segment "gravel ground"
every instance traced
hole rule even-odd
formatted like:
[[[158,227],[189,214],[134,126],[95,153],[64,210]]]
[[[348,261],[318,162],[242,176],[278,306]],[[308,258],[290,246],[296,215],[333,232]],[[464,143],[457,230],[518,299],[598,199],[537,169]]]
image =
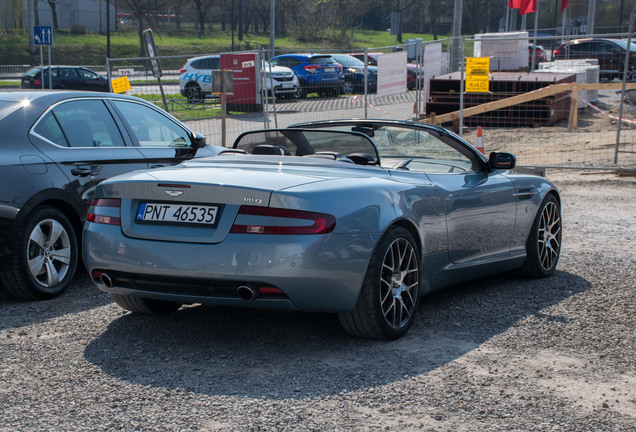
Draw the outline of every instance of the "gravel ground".
[[[331,315],[280,313],[205,307],[187,307],[168,317],[138,316],[124,312],[80,274],[67,294],[47,302],[0,302],[0,431],[442,431],[636,431],[636,302],[634,297],[636,249],[636,179],[613,174],[548,171],[562,191],[564,225],[563,250],[557,274],[548,280],[529,280],[506,274],[448,289],[429,296],[421,303],[415,325],[403,339],[386,343],[348,338]]]

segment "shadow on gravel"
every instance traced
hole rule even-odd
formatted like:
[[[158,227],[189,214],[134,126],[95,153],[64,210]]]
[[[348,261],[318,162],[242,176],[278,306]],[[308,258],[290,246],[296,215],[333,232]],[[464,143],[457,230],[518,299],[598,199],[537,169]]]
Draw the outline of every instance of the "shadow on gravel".
[[[77,313],[106,305],[113,302],[112,298],[107,294],[100,291],[91,281],[86,271],[78,271],[68,290],[60,296],[50,300],[42,301],[28,301],[11,299],[4,297],[0,297],[0,329],[16,328],[44,322],[50,319],[69,314]]]
[[[415,325],[405,337],[396,341],[376,341],[351,338],[342,331],[335,315],[311,313],[280,313],[254,310],[197,306],[184,308],[170,316],[145,316],[127,314],[112,322],[106,332],[85,347],[84,358],[108,374],[131,383],[171,389],[180,389],[206,395],[243,396],[252,398],[295,399],[327,395],[390,384],[409,376],[424,374],[469,352],[526,317],[533,316],[564,321],[565,317],[551,316],[542,310],[589,289],[589,283],[579,276],[559,271],[553,278],[539,280],[522,279],[508,274],[457,286],[425,297],[420,305]]]

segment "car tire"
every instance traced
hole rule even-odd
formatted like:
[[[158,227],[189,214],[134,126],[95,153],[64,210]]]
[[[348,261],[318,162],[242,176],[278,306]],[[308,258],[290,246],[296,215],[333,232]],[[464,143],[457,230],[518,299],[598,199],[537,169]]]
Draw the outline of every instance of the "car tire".
[[[188,103],[198,103],[202,101],[203,97],[201,89],[199,85],[197,84],[191,84],[187,86],[186,85],[185,91],[186,97],[188,101]]]
[[[126,310],[137,313],[148,314],[168,314],[177,310],[181,307],[180,303],[168,301],[144,298],[130,295],[116,294],[111,294],[112,297],[119,306]]]
[[[307,92],[305,88],[301,86],[299,86],[293,94],[294,99],[296,99],[298,100],[306,98],[307,94]]]
[[[342,93],[346,95],[350,95],[354,93],[355,91],[355,86],[353,80],[347,79],[344,83]]]
[[[76,272],[79,256],[79,252],[76,234],[70,221],[60,210],[49,206],[40,206],[35,208],[28,214],[17,235],[13,249],[14,253],[3,266],[0,276],[6,291],[17,298],[28,300],[39,300],[50,299],[60,295],[68,288]]]
[[[377,339],[396,339],[404,335],[413,323],[419,301],[420,289],[420,263],[419,252],[414,239],[407,229],[396,226],[389,229],[380,240],[370,260],[356,306],[353,311],[338,314],[339,320],[345,331],[354,336]]]
[[[631,63],[628,67],[628,69],[626,77],[626,81],[631,82],[632,82],[636,81],[636,65],[632,64]]]
[[[521,269],[521,274],[527,277],[538,278],[551,276],[556,270],[561,248],[562,225],[560,205],[557,199],[554,195],[550,194],[544,200],[541,205],[533,223],[526,245],[527,256]]]

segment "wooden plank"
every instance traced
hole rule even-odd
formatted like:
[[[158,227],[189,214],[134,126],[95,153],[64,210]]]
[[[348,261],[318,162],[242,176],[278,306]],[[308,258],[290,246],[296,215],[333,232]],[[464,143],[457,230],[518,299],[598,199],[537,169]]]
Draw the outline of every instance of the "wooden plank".
[[[473,107],[464,109],[464,118],[515,105],[546,97],[566,91],[571,91],[576,86],[578,88],[576,97],[578,98],[578,90],[622,90],[622,82],[618,83],[605,83],[583,84],[572,83],[564,84],[555,84],[527,93],[483,104]],[[453,112],[417,120],[422,122],[439,125],[446,122],[458,121],[460,116],[460,111]],[[636,89],[636,83],[627,83],[625,88],[629,90]],[[571,111],[573,104],[575,114],[577,103],[574,98],[571,104]],[[572,124],[570,121],[569,128],[576,128],[576,123]]]
[[[464,109],[464,117],[476,115],[503,108],[528,102],[550,96],[570,90],[572,84],[555,84],[531,92],[483,104],[473,107]],[[434,124],[441,124],[446,122],[458,120],[460,115],[460,110],[449,113],[427,118],[419,121]]]
[[[571,98],[570,111],[568,125],[568,129],[572,130],[577,128],[578,120],[578,96],[579,86],[575,82],[571,88]]]

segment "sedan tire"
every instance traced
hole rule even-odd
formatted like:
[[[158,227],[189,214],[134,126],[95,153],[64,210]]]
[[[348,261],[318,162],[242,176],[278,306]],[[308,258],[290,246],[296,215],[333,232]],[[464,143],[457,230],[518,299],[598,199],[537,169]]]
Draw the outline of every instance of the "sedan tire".
[[[551,276],[556,270],[561,248],[562,228],[560,205],[556,197],[550,194],[545,198],[540,207],[530,232],[526,245],[527,253],[526,259],[521,269],[523,275],[528,277],[539,278]]]
[[[4,266],[0,275],[5,288],[10,294],[20,299],[39,300],[54,298],[66,290],[71,282],[77,268],[79,251],[75,232],[72,225],[68,219],[62,212],[55,208],[47,206],[40,206],[32,210],[25,220],[17,236],[14,246],[15,252]]]
[[[413,323],[420,295],[420,258],[414,237],[404,228],[395,226],[389,229],[381,239],[370,261],[356,307],[353,311],[339,314],[340,323],[349,334],[358,337],[380,339],[396,339],[404,335]]]
[[[181,303],[160,300],[150,299],[128,295],[116,294],[111,294],[116,303],[122,308],[135,313],[152,314],[160,314],[158,315],[168,314],[177,310],[181,307]]]

